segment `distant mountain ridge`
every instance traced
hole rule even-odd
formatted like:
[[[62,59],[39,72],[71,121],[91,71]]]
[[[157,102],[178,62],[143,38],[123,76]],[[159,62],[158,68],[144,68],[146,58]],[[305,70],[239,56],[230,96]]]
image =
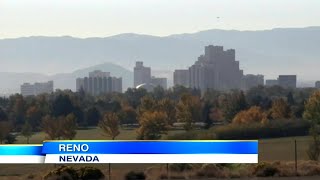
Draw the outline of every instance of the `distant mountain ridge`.
[[[56,37],[49,37],[39,36],[0,40],[0,72],[10,71],[13,72],[35,72],[43,74],[55,74],[61,72],[70,72],[97,64],[102,64],[105,62],[110,62],[115,65],[119,65],[127,69],[132,69],[136,60],[143,61],[146,66],[151,66],[152,69],[159,72],[169,72],[165,75],[172,78],[172,71],[177,68],[186,68],[195,62],[199,55],[203,54],[204,46],[211,44],[223,46],[227,49],[231,48],[236,50],[236,59],[240,61],[240,65],[246,74],[252,73],[266,75],[266,79],[275,78],[280,74],[298,74],[298,81],[314,81],[320,79],[320,73],[316,67],[320,67],[320,27],[308,27],[306,28],[279,28],[270,30],[252,31],[222,30],[208,30],[195,33],[170,35],[163,37],[144,35],[129,33],[113,36],[101,38],[75,38],[70,36]],[[29,81],[36,80],[33,76]],[[60,87],[65,87],[62,82]],[[39,79],[45,78],[39,75]],[[1,80],[1,84],[6,84]]]

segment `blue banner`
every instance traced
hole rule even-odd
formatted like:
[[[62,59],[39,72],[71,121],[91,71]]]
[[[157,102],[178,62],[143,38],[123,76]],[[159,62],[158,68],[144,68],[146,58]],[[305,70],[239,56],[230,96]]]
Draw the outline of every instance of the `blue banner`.
[[[258,154],[258,141],[47,141],[40,145],[0,145],[0,155],[35,155],[58,154]]]
[[[9,155],[43,155],[42,152],[42,145],[0,145],[0,156]]]
[[[42,153],[45,154],[258,154],[258,141],[48,141],[43,143]]]

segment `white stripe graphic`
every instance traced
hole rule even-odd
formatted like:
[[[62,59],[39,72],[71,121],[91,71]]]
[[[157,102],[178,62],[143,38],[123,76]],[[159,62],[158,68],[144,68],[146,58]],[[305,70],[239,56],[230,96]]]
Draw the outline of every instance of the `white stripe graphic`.
[[[0,163],[3,164],[31,164],[44,163],[45,159],[45,156],[31,155],[1,155],[0,158]]]
[[[48,154],[45,159],[45,163],[63,163],[61,164],[70,163],[258,163],[258,154]],[[95,156],[99,159],[99,162],[95,161],[91,161],[89,159],[93,160]],[[86,159],[90,161],[78,161],[82,157],[86,160]]]

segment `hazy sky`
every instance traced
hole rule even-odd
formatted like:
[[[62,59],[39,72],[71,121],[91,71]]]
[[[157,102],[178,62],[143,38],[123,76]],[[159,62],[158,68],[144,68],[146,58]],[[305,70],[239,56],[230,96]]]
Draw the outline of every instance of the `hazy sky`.
[[[163,36],[171,34],[195,32],[202,30],[217,28],[222,29],[252,30],[269,29],[277,27],[295,27],[320,26],[320,0],[0,0],[0,38],[11,38],[25,36],[34,36],[38,35],[53,36],[69,35],[79,37],[102,37],[128,32]]]

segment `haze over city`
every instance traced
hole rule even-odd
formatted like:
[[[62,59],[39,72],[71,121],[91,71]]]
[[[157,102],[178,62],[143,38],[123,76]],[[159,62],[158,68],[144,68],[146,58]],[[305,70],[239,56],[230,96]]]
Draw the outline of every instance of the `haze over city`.
[[[2,78],[0,80],[5,87],[4,91],[15,91],[22,82],[34,82],[60,79],[61,83],[55,83],[60,88],[69,88],[62,82],[67,82],[65,77],[75,72],[107,63],[101,70],[108,71],[122,67],[124,71],[118,71],[130,76],[136,61],[142,61],[153,69],[153,75],[167,77],[169,86],[173,83],[172,74],[175,69],[186,68],[196,60],[199,55],[203,53],[203,47],[211,44],[236,50],[236,60],[240,62],[240,68],[249,74],[264,74],[266,79],[274,79],[280,74],[298,74],[298,86],[313,86],[318,79],[318,72],[314,67],[320,66],[319,57],[320,50],[318,45],[320,34],[319,13],[320,1],[312,0],[305,4],[302,0],[264,1],[257,1],[243,0],[235,2],[230,0],[191,0],[187,1],[177,0],[139,0],[135,1],[125,0],[110,1],[88,0],[71,1],[51,0],[46,1],[32,0],[22,2],[14,0],[0,0],[0,23],[1,28],[0,41],[0,72],[5,78],[9,74],[12,79]],[[133,81],[127,78],[124,82]]]

